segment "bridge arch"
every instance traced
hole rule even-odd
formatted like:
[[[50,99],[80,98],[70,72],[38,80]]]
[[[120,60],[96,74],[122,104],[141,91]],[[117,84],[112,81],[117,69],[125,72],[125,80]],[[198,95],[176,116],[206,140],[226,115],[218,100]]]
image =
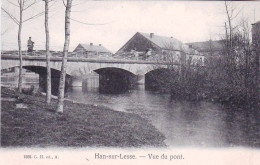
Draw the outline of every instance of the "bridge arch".
[[[110,72],[123,72],[127,74],[134,75],[136,74],[132,72],[123,68],[113,67],[101,67],[103,68],[99,68],[94,70],[93,71],[99,74],[107,71]]]
[[[167,66],[162,64],[162,65],[149,61],[143,61],[111,59],[107,60],[108,59],[94,59],[68,58],[66,73],[67,75],[71,76],[73,80],[72,85],[77,84],[77,82],[82,84],[84,76],[94,72],[101,74],[99,82],[101,84],[105,82],[105,85],[111,85],[111,88],[115,88],[125,83],[127,88],[131,87],[134,83],[137,76],[138,78],[138,83],[143,83],[144,77],[148,75],[154,70],[158,70],[158,67],[166,68]],[[23,59],[23,67],[32,70],[37,70],[36,68],[42,71],[46,66],[46,59],[43,57],[31,57],[25,56]],[[17,56],[5,55],[1,57],[2,61],[1,62],[1,69],[4,69],[14,67],[19,67],[19,57]],[[52,57],[50,62],[50,66],[53,72],[59,73],[61,69],[62,58],[56,57]],[[104,80],[111,80],[114,79],[114,84]]]
[[[14,67],[18,67],[20,66],[20,62],[17,60],[6,60],[1,62],[1,70],[4,69],[12,68]],[[46,62],[44,61],[36,61],[30,60],[32,61],[24,60],[23,63],[23,67],[28,66],[34,66],[45,67],[46,69]],[[50,64],[50,68],[52,69],[59,70],[60,72],[61,68],[61,64],[60,64],[56,62],[51,62]]]
[[[127,70],[119,68],[113,67],[104,67],[106,68],[101,68],[93,71],[99,74],[99,91],[102,93],[120,93],[128,90],[133,87],[136,84],[137,76],[133,73]]]
[[[169,86],[171,79],[171,77],[175,75],[173,75],[171,70],[167,68],[157,68],[155,69],[150,71],[145,74],[145,89],[148,90],[156,91],[158,90],[165,91],[169,90]]]
[[[123,60],[114,59],[110,60],[102,59],[88,59],[72,58],[68,58],[66,73],[67,74],[72,76],[81,77],[86,74],[92,73],[96,70],[102,68],[107,68],[111,67],[123,69],[128,71],[136,75],[144,75],[148,72],[155,69],[158,65],[153,62],[145,61]],[[4,69],[12,67],[19,66],[19,56],[4,55],[2,56],[1,57],[2,61],[1,62],[1,68]],[[46,59],[42,57],[34,56],[36,57],[31,57],[25,56],[23,59],[23,65],[26,66],[39,66],[46,67]],[[61,70],[61,58],[53,57],[50,62],[50,66],[52,69]]]
[[[35,73],[39,75],[39,86],[40,90],[45,92],[46,90],[47,83],[46,80],[47,75],[46,66],[44,65],[23,65],[23,69],[25,69]],[[51,76],[52,90],[51,88],[52,94],[56,95],[58,94],[58,90],[60,75],[60,70],[57,68],[55,68],[51,67]],[[68,74],[66,74],[65,90],[66,90],[71,86],[72,80],[72,76]],[[15,68],[19,69],[19,65],[17,66],[11,66],[8,68]],[[8,69],[6,66],[5,68],[1,68],[1,70]],[[18,73],[14,75],[14,76],[18,76]]]

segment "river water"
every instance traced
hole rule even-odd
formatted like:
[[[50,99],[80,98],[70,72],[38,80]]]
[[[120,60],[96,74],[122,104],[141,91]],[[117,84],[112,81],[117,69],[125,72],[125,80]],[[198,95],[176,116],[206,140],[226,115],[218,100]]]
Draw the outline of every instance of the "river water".
[[[176,101],[171,100],[169,95],[165,94],[157,94],[159,93],[144,90],[144,86],[140,85],[137,89],[121,94],[101,94],[98,92],[98,88],[74,88],[67,93],[68,98],[83,103],[101,105],[108,107],[117,111],[121,111],[131,113],[135,113],[146,119],[152,124],[161,132],[166,136],[165,142],[168,146],[173,147],[221,147],[244,146],[252,145],[252,141],[259,144],[257,138],[258,134],[252,135],[248,132],[248,127],[252,127],[248,124],[248,120],[241,111],[224,109],[222,105],[206,102],[202,102],[196,103]]]
[[[134,113],[139,115],[147,120],[166,136],[165,143],[171,147],[218,147],[247,146],[259,147],[259,136],[257,124],[256,115],[249,114],[245,114],[246,110],[228,109],[224,108],[222,105],[208,102],[200,102],[196,103],[192,102],[177,101],[171,100],[169,95],[144,90],[144,85],[139,85],[136,89],[120,94],[100,94],[98,88],[97,81],[91,81],[87,85],[82,88],[73,88],[66,93],[66,96],[70,99],[87,104],[93,104],[105,106],[117,111],[121,111],[129,113]],[[4,85],[17,83],[17,81],[12,82],[9,78],[5,78],[2,76],[1,84]],[[34,79],[39,79],[38,77],[30,76]],[[254,119],[250,118],[247,116],[253,116]],[[35,81],[33,82],[36,87]]]

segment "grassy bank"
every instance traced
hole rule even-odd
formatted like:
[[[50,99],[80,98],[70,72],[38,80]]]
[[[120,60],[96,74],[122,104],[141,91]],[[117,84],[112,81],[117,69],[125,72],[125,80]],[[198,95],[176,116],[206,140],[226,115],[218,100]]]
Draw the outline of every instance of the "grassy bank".
[[[52,100],[51,105],[46,105],[42,96],[19,94],[13,90],[5,88],[2,88],[1,95],[1,145],[5,147],[10,146],[26,146],[41,147],[58,146],[62,147],[69,146],[71,147],[78,146],[82,147],[87,146],[98,147],[102,146],[119,147],[164,146],[164,135],[157,131],[155,127],[139,116],[135,114],[114,111],[110,109],[103,107],[74,103],[70,101],[65,101],[64,114],[60,115],[53,113],[57,102],[57,100]],[[15,107],[18,102],[27,105],[28,109],[20,109]],[[9,98],[15,98],[12,100]]]

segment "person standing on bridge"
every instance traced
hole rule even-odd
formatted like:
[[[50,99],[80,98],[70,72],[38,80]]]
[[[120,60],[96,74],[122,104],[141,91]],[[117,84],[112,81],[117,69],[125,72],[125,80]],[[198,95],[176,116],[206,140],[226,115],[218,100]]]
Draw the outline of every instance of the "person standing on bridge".
[[[27,43],[28,50],[28,54],[29,52],[31,54],[33,51],[34,43],[31,39],[31,37],[29,37],[29,39]]]

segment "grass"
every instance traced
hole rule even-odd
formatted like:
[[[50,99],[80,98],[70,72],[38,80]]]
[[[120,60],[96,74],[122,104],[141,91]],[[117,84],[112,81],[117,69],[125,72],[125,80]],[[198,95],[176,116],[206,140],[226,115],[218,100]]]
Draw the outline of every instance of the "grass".
[[[165,136],[160,132],[146,120],[135,114],[114,111],[105,107],[101,107],[92,105],[87,105],[65,101],[64,109],[64,113],[60,115],[54,112],[57,101],[53,99],[50,105],[45,105],[45,98],[42,96],[19,94],[14,90],[6,88],[2,88],[1,97],[7,97],[16,98],[16,101],[10,101],[7,99],[3,99],[1,103],[1,145],[4,147],[20,147],[24,146],[41,147],[84,147],[88,146],[95,147],[135,147],[152,146],[158,147],[165,146],[164,142]],[[27,105],[28,109],[16,109],[16,103],[23,103]]]

